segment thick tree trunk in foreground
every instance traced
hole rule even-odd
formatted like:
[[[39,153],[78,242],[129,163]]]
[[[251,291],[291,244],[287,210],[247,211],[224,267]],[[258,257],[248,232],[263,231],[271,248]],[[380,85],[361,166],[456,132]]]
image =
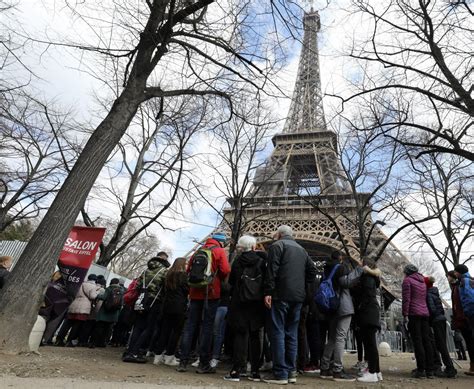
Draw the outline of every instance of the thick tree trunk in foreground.
[[[44,290],[50,278],[50,274],[44,270],[50,268],[52,273],[65,240],[92,187],[108,157],[128,127],[142,100],[136,91],[143,91],[144,85],[136,85],[132,88],[126,89],[116,101],[108,115],[93,133],[46,215],[24,251],[7,284],[0,294],[0,351],[7,352],[15,352],[29,351],[28,344],[28,338],[37,316],[38,309],[42,302]],[[15,286],[20,283],[29,287],[18,290]]]

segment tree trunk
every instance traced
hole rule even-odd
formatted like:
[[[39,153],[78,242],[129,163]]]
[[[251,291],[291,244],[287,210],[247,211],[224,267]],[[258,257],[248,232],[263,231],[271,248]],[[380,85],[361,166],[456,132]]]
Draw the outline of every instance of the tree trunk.
[[[47,213],[31,239],[8,280],[7,284],[0,295],[0,350],[4,352],[16,352],[29,351],[28,338],[36,319],[39,307],[42,303],[44,291],[56,264],[61,250],[71,228],[103,166],[129,125],[143,99],[141,93],[145,87],[145,82],[134,82],[129,88],[125,89],[116,101],[108,114],[91,136],[79,158],[61,188]]]

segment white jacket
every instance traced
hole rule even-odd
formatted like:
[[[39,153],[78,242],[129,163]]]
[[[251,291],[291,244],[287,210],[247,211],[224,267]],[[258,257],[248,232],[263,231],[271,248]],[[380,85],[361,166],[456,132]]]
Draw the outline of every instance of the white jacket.
[[[96,284],[95,281],[85,281],[81,286],[75,298],[71,304],[68,311],[69,313],[78,314],[91,314],[92,303],[97,297],[101,289],[101,286]]]

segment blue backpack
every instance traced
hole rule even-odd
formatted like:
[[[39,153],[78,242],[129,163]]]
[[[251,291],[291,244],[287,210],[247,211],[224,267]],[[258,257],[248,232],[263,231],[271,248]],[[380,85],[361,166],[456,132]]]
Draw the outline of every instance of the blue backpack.
[[[461,303],[464,313],[466,316],[470,317],[474,316],[474,279],[470,277],[469,273],[463,274],[463,281],[459,287]]]
[[[338,264],[333,267],[333,268],[328,277],[323,279],[316,293],[315,292],[314,300],[317,306],[322,313],[331,314],[335,313],[338,310],[340,302],[339,297],[335,291],[333,287],[333,278],[336,272],[340,265]]]

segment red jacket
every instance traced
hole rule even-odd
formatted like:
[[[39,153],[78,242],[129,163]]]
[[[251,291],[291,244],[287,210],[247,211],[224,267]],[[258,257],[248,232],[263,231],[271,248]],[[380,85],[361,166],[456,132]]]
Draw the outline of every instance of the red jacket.
[[[459,291],[459,286],[456,284],[450,284],[451,289],[452,293],[451,295],[452,301],[452,328],[460,330],[464,328],[469,325],[463,311]]]
[[[217,246],[216,248],[212,249],[213,260],[212,261],[212,271],[217,274],[212,283],[208,287],[208,300],[215,300],[220,298],[221,290],[221,280],[224,280],[230,272],[230,267],[225,250],[220,245],[215,239],[208,239],[203,247],[206,248]],[[191,287],[189,294],[191,300],[204,300],[206,296],[206,288],[197,288]],[[192,256],[187,266],[187,272],[189,273],[193,258]]]

